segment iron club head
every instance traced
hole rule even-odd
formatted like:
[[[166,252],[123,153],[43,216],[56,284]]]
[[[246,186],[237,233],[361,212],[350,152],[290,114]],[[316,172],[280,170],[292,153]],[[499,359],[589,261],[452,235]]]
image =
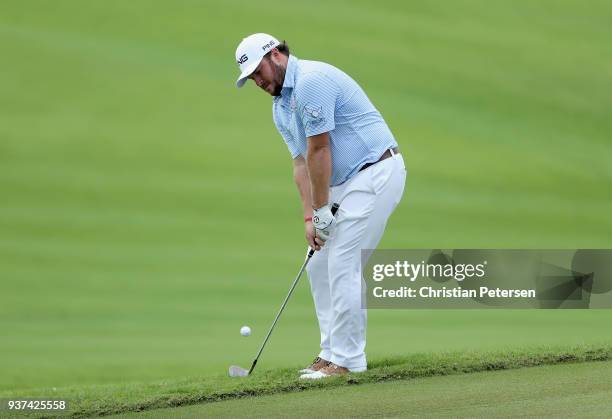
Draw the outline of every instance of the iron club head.
[[[241,368],[241,367],[233,365],[229,367],[229,376],[232,377],[245,377],[249,375],[249,370]]]

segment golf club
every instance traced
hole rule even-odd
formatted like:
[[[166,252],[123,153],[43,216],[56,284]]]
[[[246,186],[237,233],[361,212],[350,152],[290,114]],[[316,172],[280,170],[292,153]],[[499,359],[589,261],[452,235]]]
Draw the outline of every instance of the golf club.
[[[230,377],[244,377],[250,375],[253,371],[264,348],[269,339],[274,328],[287,303],[298,283],[308,263],[316,251],[310,246],[305,260],[291,286],[289,291],[282,304],[260,348],[249,370],[233,365],[229,367],[229,373]],[[339,208],[339,204],[335,203],[332,206],[331,211],[332,215],[335,215]]]

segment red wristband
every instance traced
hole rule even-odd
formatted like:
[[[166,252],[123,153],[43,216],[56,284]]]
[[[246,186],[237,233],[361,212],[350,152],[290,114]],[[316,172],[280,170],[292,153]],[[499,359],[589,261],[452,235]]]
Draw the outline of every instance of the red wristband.
[[[312,216],[305,216],[304,218],[304,222],[312,221]]]

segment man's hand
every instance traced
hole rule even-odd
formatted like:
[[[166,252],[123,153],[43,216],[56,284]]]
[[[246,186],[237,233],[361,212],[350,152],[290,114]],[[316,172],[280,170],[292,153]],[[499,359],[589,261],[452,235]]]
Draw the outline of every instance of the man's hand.
[[[305,236],[308,243],[311,249],[318,251],[324,246],[324,242],[320,237],[316,237],[314,225],[313,225],[312,221],[306,221],[305,224]]]
[[[324,242],[328,240],[332,235],[335,228],[336,221],[334,217],[328,204],[318,209],[313,209],[313,226],[314,224],[316,238],[320,239]]]

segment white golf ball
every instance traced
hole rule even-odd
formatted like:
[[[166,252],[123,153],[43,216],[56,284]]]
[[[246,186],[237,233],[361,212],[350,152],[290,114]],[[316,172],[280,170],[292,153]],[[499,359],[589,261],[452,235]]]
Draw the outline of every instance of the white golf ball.
[[[245,337],[247,337],[251,335],[251,328],[247,326],[242,326],[240,330],[240,334]]]

